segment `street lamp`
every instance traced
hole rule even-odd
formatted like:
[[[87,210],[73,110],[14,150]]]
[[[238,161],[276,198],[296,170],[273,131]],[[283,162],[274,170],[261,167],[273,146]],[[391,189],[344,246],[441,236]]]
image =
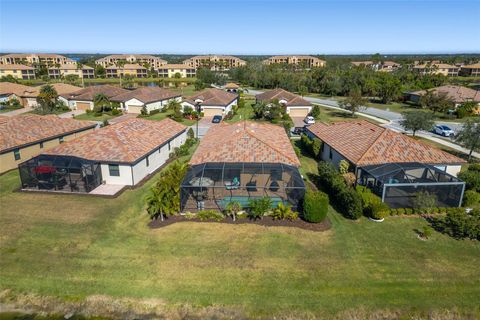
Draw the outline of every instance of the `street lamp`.
[[[199,135],[198,128],[199,119],[201,110],[201,102],[203,102],[199,99],[195,100],[195,111],[197,112],[196,130],[196,137],[198,140]]]

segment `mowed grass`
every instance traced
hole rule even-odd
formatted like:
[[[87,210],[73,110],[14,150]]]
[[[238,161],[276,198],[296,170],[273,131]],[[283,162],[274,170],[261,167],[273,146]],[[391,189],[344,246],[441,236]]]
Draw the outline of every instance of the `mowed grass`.
[[[364,219],[357,222],[348,221],[332,210],[329,214],[333,229],[325,232],[314,232],[291,228],[185,222],[154,230],[147,228],[148,218],[144,210],[143,199],[155,178],[138,189],[126,191],[117,200],[71,195],[53,195],[13,192],[19,185],[18,172],[14,171],[0,176],[0,289],[54,296],[76,301],[92,295],[145,299],[158,298],[172,308],[185,304],[200,308],[211,306],[244,310],[248,316],[266,316],[292,314],[296,317],[329,316],[348,310],[392,310],[424,312],[449,308],[476,313],[480,294],[480,244],[472,241],[458,241],[437,233],[427,241],[420,241],[413,230],[423,228],[425,221],[419,218],[389,218],[383,223],[374,223]]]

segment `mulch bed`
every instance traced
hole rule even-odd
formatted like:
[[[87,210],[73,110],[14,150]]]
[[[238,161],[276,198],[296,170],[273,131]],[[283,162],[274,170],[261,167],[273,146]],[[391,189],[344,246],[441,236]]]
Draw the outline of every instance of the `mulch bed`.
[[[178,215],[172,216],[162,222],[161,219],[153,220],[147,225],[153,229],[165,227],[175,223],[188,222],[211,223],[219,223],[235,225],[236,224],[252,224],[267,227],[291,227],[303,229],[313,231],[319,232],[328,230],[332,227],[330,222],[327,217],[323,222],[319,223],[310,223],[303,220],[299,219],[293,221],[283,220],[273,220],[271,217],[267,216],[260,220],[252,220],[245,218],[238,219],[234,222],[231,218],[226,218],[220,221],[211,220],[207,220],[203,221],[198,219],[187,219],[185,216]]]

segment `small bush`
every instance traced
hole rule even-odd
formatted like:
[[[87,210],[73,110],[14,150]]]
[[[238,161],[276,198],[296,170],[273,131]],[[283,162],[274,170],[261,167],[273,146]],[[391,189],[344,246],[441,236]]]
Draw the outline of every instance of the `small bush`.
[[[215,210],[202,210],[196,213],[197,218],[202,221],[211,220],[220,221],[224,219],[224,215],[220,212]]]
[[[408,215],[412,215],[413,213],[413,209],[411,208],[405,208],[405,214]]]
[[[440,232],[445,233],[453,237],[458,239],[465,238],[480,240],[480,209],[473,209],[470,213],[466,213],[463,208],[455,208],[444,217],[433,218],[431,222],[433,227]]]
[[[344,216],[350,219],[359,219],[363,213],[363,209],[361,199],[357,192],[353,188],[349,188],[344,190],[338,194],[338,200],[339,198],[338,204]]]
[[[288,220],[292,221],[298,218],[298,213],[292,211],[290,206],[288,205],[284,205],[284,204],[280,202],[277,207],[278,208],[273,209],[271,215],[274,220]]]
[[[467,207],[476,207],[480,206],[480,193],[473,190],[468,190],[464,192],[463,205]]]
[[[404,208],[397,208],[397,215],[405,215],[406,213],[406,209]]]
[[[316,223],[322,222],[325,218],[327,214],[328,210],[329,198],[325,193],[317,191],[312,191],[308,190],[305,194],[303,202],[303,213],[305,220],[309,222]]]
[[[350,166],[349,162],[343,159],[339,162],[339,172],[342,174],[346,174],[349,170]]]
[[[374,219],[379,220],[387,216],[390,212],[390,208],[384,203],[379,202],[381,203],[372,204],[368,209],[367,214],[370,218]]]
[[[189,139],[193,139],[195,138],[195,134],[192,128],[190,127],[187,132],[187,135]]]
[[[428,226],[424,226],[422,229],[422,236],[424,239],[428,239],[431,235],[432,233],[432,229]]]
[[[121,114],[121,111],[117,109],[112,109],[111,114],[114,116]]]
[[[268,197],[265,197],[257,199],[253,199],[249,201],[249,210],[248,214],[249,218],[254,220],[261,219],[262,219],[265,214],[271,209],[272,205],[272,199]]]

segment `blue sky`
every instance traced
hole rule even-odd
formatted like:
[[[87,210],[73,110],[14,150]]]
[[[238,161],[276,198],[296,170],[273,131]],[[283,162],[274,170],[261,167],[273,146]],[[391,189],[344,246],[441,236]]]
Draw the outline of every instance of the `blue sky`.
[[[398,53],[439,53],[480,52],[480,32],[478,26],[480,15],[480,0],[461,1],[423,1],[417,0],[385,1],[284,1],[280,0],[246,1],[189,1],[185,0],[169,1],[137,1],[115,0],[82,1],[0,0],[0,52],[118,53],[173,53],[192,54],[213,53],[236,54],[307,54]]]

